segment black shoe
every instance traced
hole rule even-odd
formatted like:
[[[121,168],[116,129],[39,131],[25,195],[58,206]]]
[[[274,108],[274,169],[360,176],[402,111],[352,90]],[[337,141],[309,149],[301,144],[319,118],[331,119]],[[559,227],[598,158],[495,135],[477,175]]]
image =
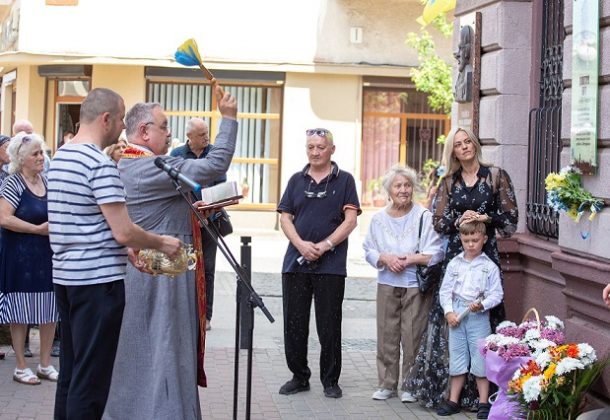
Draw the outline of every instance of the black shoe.
[[[291,395],[296,393],[310,390],[310,386],[308,381],[302,382],[294,378],[285,383],[279,390],[279,394],[286,395]]]
[[[437,415],[442,416],[448,416],[459,413],[461,411],[460,406],[456,403],[449,400],[440,403],[439,407],[437,409]]]
[[[59,342],[55,342],[52,347],[51,354],[50,352],[51,357],[59,357],[60,355],[60,346]]]
[[[30,346],[28,346],[24,348],[24,357],[31,358],[33,357],[33,355],[29,347]]]
[[[487,403],[479,403],[478,408],[477,415],[477,419],[488,419],[491,407],[491,404]]]
[[[332,398],[341,398],[342,396],[342,391],[339,385],[335,384],[324,389],[324,393],[325,397]]]

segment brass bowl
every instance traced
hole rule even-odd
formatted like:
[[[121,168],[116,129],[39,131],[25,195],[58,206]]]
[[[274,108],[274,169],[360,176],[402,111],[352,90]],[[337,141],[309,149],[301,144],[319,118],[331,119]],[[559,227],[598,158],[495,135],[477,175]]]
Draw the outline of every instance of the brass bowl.
[[[171,260],[165,253],[152,249],[144,249],[139,251],[138,257],[145,265],[148,270],[154,275],[162,274],[172,278],[189,270],[194,270],[197,262],[197,253],[190,244],[181,246],[176,257]]]

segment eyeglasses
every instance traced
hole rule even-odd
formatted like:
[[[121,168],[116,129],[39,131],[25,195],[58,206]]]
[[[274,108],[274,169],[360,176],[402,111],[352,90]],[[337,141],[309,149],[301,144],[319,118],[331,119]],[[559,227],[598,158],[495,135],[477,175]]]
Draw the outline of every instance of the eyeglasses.
[[[158,125],[154,122],[150,121],[152,122],[147,122],[146,125],[152,125],[160,129],[161,131],[166,133],[169,132],[169,127],[167,124],[163,125]]]
[[[312,185],[314,181],[312,179],[310,182],[307,189],[304,193],[307,198],[317,198],[321,199],[326,197],[327,195],[327,191],[328,183],[330,178],[330,174],[329,174],[326,180],[325,188],[324,191],[316,192],[314,191],[310,191],[311,185]]]
[[[321,128],[318,128],[314,129],[308,129],[306,130],[306,134],[307,136],[311,136],[316,135],[322,137],[328,137],[326,136],[330,134],[330,131],[326,129]]]

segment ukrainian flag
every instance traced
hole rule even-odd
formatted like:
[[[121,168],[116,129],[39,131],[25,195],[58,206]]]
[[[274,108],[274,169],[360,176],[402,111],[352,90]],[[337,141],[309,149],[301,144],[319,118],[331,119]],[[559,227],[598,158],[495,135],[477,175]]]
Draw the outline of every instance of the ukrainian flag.
[[[427,0],[424,8],[422,16],[418,17],[416,21],[421,25],[424,26],[431,23],[434,19],[442,13],[446,13],[456,8],[456,0]]]

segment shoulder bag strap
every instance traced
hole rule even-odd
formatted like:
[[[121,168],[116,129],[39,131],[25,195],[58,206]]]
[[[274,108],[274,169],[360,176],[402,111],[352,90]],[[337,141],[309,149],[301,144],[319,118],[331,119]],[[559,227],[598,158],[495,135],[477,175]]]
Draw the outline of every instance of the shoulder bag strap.
[[[430,210],[425,209],[422,213],[420,217],[419,224],[418,237],[417,244],[416,253],[419,253],[420,251],[420,243],[422,230],[423,222],[423,215]]]

